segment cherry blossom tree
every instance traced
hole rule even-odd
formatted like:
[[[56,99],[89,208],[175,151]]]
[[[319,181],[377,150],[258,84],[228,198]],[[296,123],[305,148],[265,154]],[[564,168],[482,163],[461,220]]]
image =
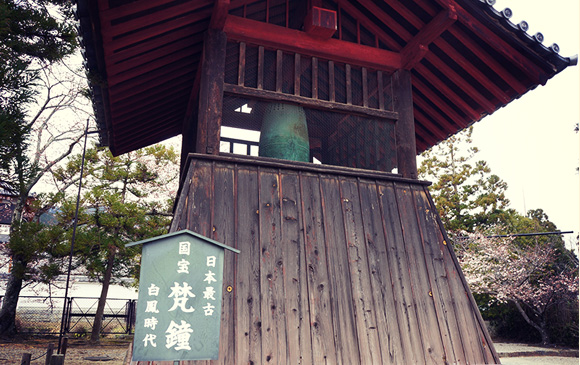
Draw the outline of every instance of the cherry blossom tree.
[[[514,244],[513,238],[487,238],[480,233],[466,233],[461,237],[457,238],[455,248],[459,261],[472,292],[479,294],[489,294],[492,299],[501,303],[512,302],[526,322],[539,332],[543,345],[550,344],[550,339],[548,330],[547,315],[549,310],[561,304],[578,303],[578,261],[568,261],[567,265],[558,264],[557,252],[551,244],[535,245],[524,247]]]

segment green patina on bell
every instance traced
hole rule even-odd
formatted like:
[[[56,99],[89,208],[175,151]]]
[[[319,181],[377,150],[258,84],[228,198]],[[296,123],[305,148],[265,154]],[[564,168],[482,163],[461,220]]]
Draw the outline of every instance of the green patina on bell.
[[[305,112],[302,107],[293,105],[277,103],[271,103],[265,109],[262,124],[259,145],[259,156],[268,157],[296,161],[309,162],[309,139]]]

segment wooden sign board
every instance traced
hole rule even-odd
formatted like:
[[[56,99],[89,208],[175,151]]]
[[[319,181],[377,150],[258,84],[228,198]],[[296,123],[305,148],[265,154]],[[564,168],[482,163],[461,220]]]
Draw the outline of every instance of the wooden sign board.
[[[239,251],[188,230],[176,232],[127,245],[143,244],[140,278],[133,349],[133,361],[161,361],[206,360],[219,359],[219,338],[223,280],[224,248],[239,253]]]

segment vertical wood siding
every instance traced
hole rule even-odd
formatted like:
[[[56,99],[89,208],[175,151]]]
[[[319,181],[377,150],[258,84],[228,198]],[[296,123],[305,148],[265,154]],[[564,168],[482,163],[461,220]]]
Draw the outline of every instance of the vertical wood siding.
[[[215,361],[188,361],[181,364],[476,364],[497,362],[497,358],[446,237],[425,185],[387,177],[360,177],[331,170],[293,169],[235,159],[193,158],[177,206],[172,231],[189,229],[241,250],[240,254],[226,253],[220,348],[220,359]]]

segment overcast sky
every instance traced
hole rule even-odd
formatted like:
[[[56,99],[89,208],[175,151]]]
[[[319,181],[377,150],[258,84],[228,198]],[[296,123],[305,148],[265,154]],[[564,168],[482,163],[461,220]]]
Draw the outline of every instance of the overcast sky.
[[[512,207],[522,213],[526,210],[542,208],[561,231],[574,230],[575,234],[566,236],[567,242],[577,235],[580,227],[580,203],[578,166],[580,153],[579,134],[574,133],[574,127],[580,120],[579,66],[571,66],[541,86],[475,124],[474,133],[474,143],[480,150],[478,157],[488,162],[493,172],[508,183],[508,196]],[[528,33],[532,35],[541,31],[545,39],[543,44],[549,46],[556,42],[560,47],[560,55],[567,57],[578,55],[580,46],[580,0],[497,0],[495,8],[499,10],[509,7],[513,12],[512,22],[527,21],[530,27]]]

